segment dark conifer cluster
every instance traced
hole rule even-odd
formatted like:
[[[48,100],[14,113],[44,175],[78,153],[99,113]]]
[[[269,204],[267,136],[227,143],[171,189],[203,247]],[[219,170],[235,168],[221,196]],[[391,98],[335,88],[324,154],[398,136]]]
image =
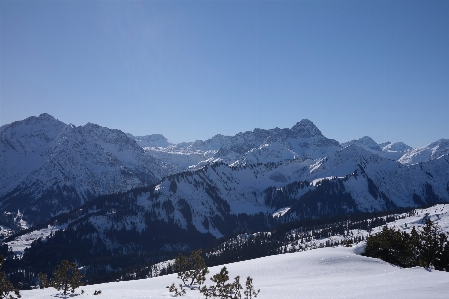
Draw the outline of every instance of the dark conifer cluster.
[[[436,270],[449,271],[449,246],[447,234],[443,231],[428,218],[426,224],[419,233],[414,226],[409,233],[384,226],[382,231],[375,235],[370,236],[367,240],[367,244],[364,255],[371,257],[379,258],[387,262],[403,267],[408,267],[421,266],[427,268],[434,267]]]

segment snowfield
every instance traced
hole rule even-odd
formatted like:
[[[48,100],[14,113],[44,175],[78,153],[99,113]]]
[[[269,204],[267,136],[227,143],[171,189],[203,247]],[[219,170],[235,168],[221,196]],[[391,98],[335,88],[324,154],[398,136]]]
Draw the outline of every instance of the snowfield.
[[[243,285],[248,275],[254,279],[255,289],[261,288],[258,298],[262,299],[331,298],[362,298],[366,299],[393,298],[442,298],[447,299],[449,292],[449,272],[429,271],[419,267],[406,269],[391,265],[380,260],[361,256],[355,253],[360,247],[347,248],[343,247],[326,248],[267,257],[226,265],[230,273],[230,279],[240,274]],[[79,288],[73,298],[91,298],[95,290],[101,290],[100,298],[109,298],[113,299],[124,298],[173,298],[166,287],[173,282],[180,283],[175,274],[159,277],[134,281],[109,283],[82,287],[85,293],[81,295]],[[22,291],[22,298],[64,298],[54,289]],[[184,298],[205,298],[197,291],[188,291]],[[210,267],[210,274],[218,273],[222,266]]]

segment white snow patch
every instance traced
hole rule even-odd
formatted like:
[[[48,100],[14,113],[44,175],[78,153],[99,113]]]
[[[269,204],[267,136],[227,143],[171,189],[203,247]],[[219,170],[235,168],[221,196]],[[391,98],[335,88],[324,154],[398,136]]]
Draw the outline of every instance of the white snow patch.
[[[280,209],[279,209],[274,212],[273,211],[272,217],[275,218],[281,217],[289,211],[291,207],[285,207]]]

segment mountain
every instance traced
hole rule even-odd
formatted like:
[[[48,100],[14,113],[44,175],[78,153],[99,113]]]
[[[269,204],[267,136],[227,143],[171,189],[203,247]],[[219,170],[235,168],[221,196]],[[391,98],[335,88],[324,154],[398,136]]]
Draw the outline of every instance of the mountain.
[[[402,156],[398,161],[404,164],[414,164],[428,161],[432,160],[437,159],[445,155],[449,154],[449,139],[441,139],[424,147],[411,150]]]
[[[195,171],[188,171],[166,177],[156,185],[131,190],[120,194],[106,195],[91,201],[77,209],[54,218],[49,226],[57,225],[64,229],[43,244],[52,248],[61,248],[70,244],[79,244],[74,255],[80,257],[84,250],[93,256],[119,255],[132,252],[165,251],[175,248],[191,249],[205,246],[213,240],[238,231],[261,231],[282,223],[300,220],[379,211],[394,211],[401,208],[416,207],[449,201],[449,156],[444,156],[426,163],[407,166],[395,161],[380,157],[353,144],[316,162],[312,159],[298,160],[288,160],[278,163],[254,164],[242,166],[230,166],[223,163],[216,163]],[[48,235],[48,226],[36,229],[36,236]],[[67,246],[66,252],[74,251]]]
[[[0,171],[2,175],[0,182],[0,207],[3,212],[17,213],[18,210],[27,222],[37,223],[64,211],[73,209],[91,199],[103,194],[115,193],[151,184],[159,180],[164,172],[157,160],[145,154],[142,148],[120,131],[110,129],[89,123],[84,126],[67,125],[47,114],[42,114],[37,117],[30,117],[22,121],[18,121],[3,127],[0,136]]]
[[[162,135],[160,134],[155,134],[143,136],[132,136],[134,135],[128,133],[127,136],[130,138],[135,140],[138,145],[144,148],[147,147],[157,147],[155,148],[162,147],[167,147],[175,145]]]
[[[417,164],[405,164],[390,157],[387,151],[396,153],[411,150],[403,143],[386,143],[381,146],[368,137],[341,146],[337,141],[324,137],[318,128],[309,120],[302,120],[290,129],[257,129],[232,136],[217,135],[207,140],[171,145],[163,135],[150,135],[144,138],[127,135],[119,130],[113,130],[89,123],[84,126],[67,125],[46,114],[1,127],[0,150],[1,154],[0,169],[5,175],[0,181],[0,200],[3,213],[0,225],[20,220],[19,214],[28,222],[40,224],[5,240],[11,248],[21,235],[31,243],[22,247],[24,264],[39,261],[41,267],[59,263],[61,259],[99,261],[91,275],[107,275],[110,268],[123,269],[127,261],[140,260],[147,262],[163,258],[178,252],[204,247],[220,238],[240,232],[250,233],[264,231],[296,221],[304,221],[374,212],[394,211],[449,201],[449,155],[434,154],[433,158]],[[146,140],[147,147],[139,146],[136,140]],[[430,148],[435,149],[445,148],[442,144]]]
[[[267,163],[271,162],[274,163],[285,160],[292,160],[298,158],[297,154],[293,150],[289,149],[282,144],[278,142],[271,142],[252,149],[245,153],[241,156],[234,162],[230,165],[236,166],[241,165],[255,164],[262,163]]]
[[[395,160],[399,160],[400,158],[408,153],[413,149],[409,146],[402,142],[387,142],[383,144],[382,148],[382,152],[387,153],[389,157]]]
[[[341,144],[344,147],[351,145],[356,145],[362,147],[364,149],[382,157],[394,160],[399,160],[402,156],[411,151],[411,147],[402,142],[388,142],[377,144],[372,138],[368,136],[364,136],[364,137],[346,142]]]
[[[89,123],[84,126],[67,125],[47,114],[2,126],[0,144],[0,170],[5,174],[0,181],[0,201],[4,222],[19,214],[30,223],[38,223],[58,214],[72,210],[100,195],[113,194],[158,183],[159,189],[151,189],[157,198],[160,208],[142,207],[153,212],[154,219],[168,223],[171,216],[178,228],[187,229],[191,223],[195,231],[220,237],[238,228],[238,224],[222,225],[218,218],[223,222],[228,217],[275,213],[276,209],[284,209],[284,219],[330,215],[360,211],[373,211],[433,203],[447,200],[447,174],[439,169],[447,165],[447,156],[441,156],[448,141],[443,139],[423,149],[412,157],[422,156],[429,151],[434,159],[423,165],[406,167],[390,157],[409,151],[416,153],[403,143],[384,143],[382,148],[368,136],[340,145],[337,141],[324,137],[319,129],[309,120],[302,120],[289,129],[256,129],[231,136],[216,135],[208,140],[177,144],[170,143],[163,135],[134,136]],[[199,213],[184,217],[185,211],[171,215],[167,209],[172,206],[174,210],[188,208]],[[307,206],[308,212],[301,211]]]
[[[4,213],[2,220],[11,223],[13,215],[21,214],[29,223],[37,223],[57,214],[77,207],[87,201],[100,195],[120,192],[154,183],[168,175],[177,173],[187,169],[198,169],[211,163],[224,162],[228,164],[243,165],[250,163],[280,162],[285,159],[318,158],[340,148],[337,141],[325,138],[314,124],[307,120],[302,120],[290,129],[277,129],[265,130],[257,129],[232,136],[217,135],[205,141],[198,140],[190,143],[173,144],[160,134],[144,136],[135,136],[89,123],[84,126],[68,125],[47,114],[36,116],[1,127],[0,149],[1,153],[0,169],[5,175],[0,181],[0,205]]]
[[[324,137],[319,129],[309,120],[303,119],[291,128],[280,129],[278,128],[266,130],[257,128],[252,131],[242,132],[234,136],[224,136],[219,134],[205,141],[200,140],[190,143],[179,144],[174,146],[170,145],[166,147],[148,147],[144,149],[148,154],[157,158],[168,162],[177,166],[180,171],[187,169],[198,169],[207,164],[219,162],[223,162],[230,165],[245,165],[249,163],[256,163],[279,162],[285,159],[315,159],[323,157],[342,148],[337,141]]]
[[[346,142],[341,144],[344,147],[351,145],[357,145],[369,151],[382,151],[382,150],[378,144],[370,137],[368,136],[364,136],[364,137]]]

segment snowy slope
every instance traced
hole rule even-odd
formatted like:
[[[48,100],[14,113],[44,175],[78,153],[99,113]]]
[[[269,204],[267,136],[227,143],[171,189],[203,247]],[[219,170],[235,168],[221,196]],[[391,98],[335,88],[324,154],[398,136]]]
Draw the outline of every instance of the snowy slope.
[[[161,147],[165,148],[166,147],[173,146],[175,145],[162,135],[160,134],[155,134],[143,136],[134,136],[130,134],[127,134],[128,137],[135,140],[138,145],[144,148],[147,147],[154,147],[156,148]]]
[[[356,145],[362,147],[364,149],[382,157],[394,160],[398,160],[404,155],[411,151],[412,149],[411,147],[402,142],[386,142],[381,144],[377,144],[372,138],[368,136],[364,136],[364,137],[346,142],[341,144],[344,148],[350,145]]]
[[[141,247],[140,233],[145,232],[149,234],[154,225],[175,225],[177,232],[184,232],[186,236],[193,233],[197,236],[209,234],[217,238],[242,229],[254,230],[264,226],[266,230],[276,223],[314,217],[339,215],[357,212],[369,212],[391,210],[403,207],[412,207],[449,201],[447,186],[449,179],[449,155],[420,165],[405,166],[395,161],[380,157],[353,144],[317,162],[310,160],[286,160],[281,163],[254,164],[232,167],[222,163],[206,166],[200,170],[176,174],[163,179],[158,185],[107,198],[100,204],[83,208],[83,212],[77,216],[81,220],[77,226],[93,228],[92,234],[110,248],[121,248],[123,244],[110,234],[120,234],[120,230],[124,227],[130,232],[138,234],[132,242]],[[190,247],[188,238],[183,241],[155,241],[153,246],[170,246],[176,243]],[[111,212],[120,210],[120,216],[111,221]],[[99,211],[96,206],[102,206]]]
[[[426,162],[432,160],[437,159],[442,156],[449,154],[449,139],[441,139],[437,141],[432,143],[424,147],[414,149],[403,155],[398,161],[404,164],[414,164],[422,162]]]
[[[429,208],[423,209],[415,209],[413,215],[409,215],[408,213],[400,214],[395,214],[395,220],[386,224],[385,226],[410,233],[414,227],[418,232],[422,230],[425,225],[427,220],[429,219],[437,226],[439,231],[449,234],[449,204],[439,204]],[[382,231],[384,224],[376,227],[372,227],[369,231],[362,229],[351,229],[345,234],[338,234],[323,238],[311,238],[311,240],[305,240],[305,238],[300,238],[300,241],[287,242],[286,246],[286,252],[292,252],[301,251],[325,247],[327,243],[332,244],[345,244],[347,240],[367,238],[369,235],[376,234]],[[366,243],[365,241],[358,243],[358,251],[362,252]],[[288,234],[292,237],[299,232],[293,230]],[[232,239],[228,242],[238,243],[239,236],[236,238]],[[309,235],[314,235],[310,230],[303,233]],[[219,252],[214,254],[221,254]]]
[[[382,152],[388,156],[385,156],[391,159],[398,160],[403,156],[410,152],[412,149],[411,147],[402,142],[387,142],[389,143],[382,147]]]
[[[284,160],[292,160],[298,157],[295,152],[287,148],[278,142],[274,142],[269,144],[264,144],[258,147],[259,148],[254,148],[244,154],[236,161],[231,164],[233,166],[252,164],[264,163],[268,163],[270,162],[275,163]]]
[[[297,253],[286,254],[268,257],[226,265],[231,279],[239,274],[244,282],[246,276],[252,276],[255,289],[260,289],[259,299],[331,298],[408,298],[431,298],[436,299],[447,298],[447,290],[449,286],[449,276],[448,272],[430,271],[420,268],[403,269],[386,263],[380,260],[356,255],[352,248],[337,247],[339,248],[327,248]],[[175,274],[135,281],[109,283],[82,287],[84,294],[77,293],[77,298],[90,298],[96,290],[101,290],[99,297],[112,299],[127,298],[173,298],[166,287],[179,281]],[[55,297],[59,296],[55,289],[21,291],[23,298],[37,299]],[[205,298],[196,292],[192,291],[187,293],[186,298]],[[211,275],[219,272],[222,266],[210,268]],[[208,278],[207,285],[212,284]]]
[[[234,136],[224,136],[219,134],[205,141],[199,140],[192,143],[187,143],[175,145],[169,145],[165,147],[157,146],[152,146],[144,147],[145,151],[150,155],[168,162],[177,166],[180,170],[189,169],[198,169],[207,164],[219,162],[236,165],[244,165],[252,163],[258,163],[279,162],[285,159],[292,159],[296,158],[305,159],[315,159],[324,157],[328,154],[342,148],[337,141],[324,137],[319,129],[309,120],[303,119],[291,128],[282,129],[278,128],[266,130],[256,128],[252,131],[242,132]]]
[[[356,200],[358,207],[362,210],[368,211],[385,209],[385,200],[391,201],[398,207],[419,205],[422,199],[431,197],[438,202],[437,198],[448,201],[449,197],[447,186],[449,179],[449,156],[445,156],[421,165],[415,165],[405,166],[395,161],[381,157],[356,146],[349,146],[338,152],[329,156],[312,166],[311,174],[313,178],[337,176],[342,177],[349,175],[344,182],[346,189]]]
[[[83,126],[66,125],[47,114],[43,114],[38,117],[31,117],[24,120],[12,123],[4,128],[0,136],[0,171],[2,175],[0,182],[0,199],[2,211],[17,212],[19,209],[30,222],[40,221],[52,215],[69,210],[98,195],[120,192],[133,188],[150,184],[161,178],[161,167],[157,160],[145,154],[142,148],[120,131],[110,129],[89,123]]]
[[[365,136],[358,139],[353,140],[340,144],[344,147],[351,145],[357,145],[364,148],[365,149],[371,151],[380,151],[382,150],[380,146],[370,137],[369,136]]]

